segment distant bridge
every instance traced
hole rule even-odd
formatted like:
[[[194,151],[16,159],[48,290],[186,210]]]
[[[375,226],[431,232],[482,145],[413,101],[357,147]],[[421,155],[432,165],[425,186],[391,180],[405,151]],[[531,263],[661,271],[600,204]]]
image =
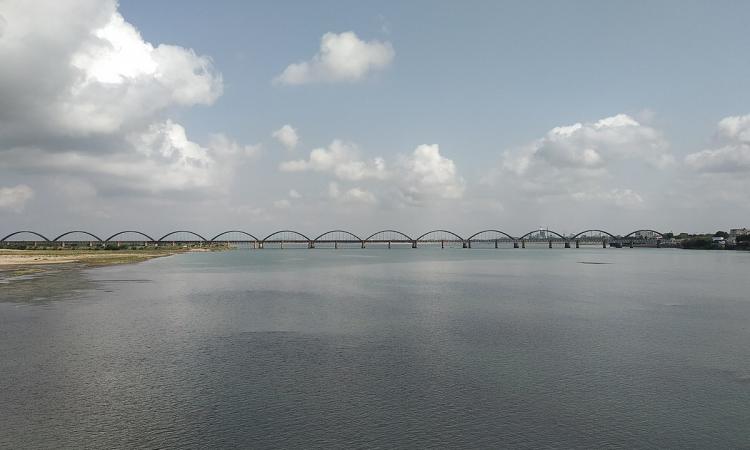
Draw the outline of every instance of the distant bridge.
[[[652,229],[639,229],[626,234],[616,234],[600,229],[589,229],[573,234],[565,235],[549,229],[536,229],[523,234],[514,235],[498,229],[486,229],[464,237],[455,232],[444,229],[431,230],[415,237],[394,229],[381,230],[363,237],[350,231],[340,229],[327,231],[314,237],[294,230],[285,229],[273,232],[260,239],[261,234],[254,234],[240,230],[230,230],[219,233],[210,238],[190,230],[173,230],[157,238],[151,237],[156,235],[134,230],[119,231],[104,239],[91,232],[83,230],[73,230],[62,233],[51,239],[40,233],[29,230],[22,230],[9,233],[0,240],[0,246],[24,245],[41,245],[48,246],[83,245],[95,246],[120,245],[182,245],[243,244],[255,248],[314,248],[318,247],[333,248],[356,248],[406,246],[414,248],[421,246],[439,247],[484,248],[500,247],[525,248],[529,246],[553,248],[558,247],[566,248],[597,245],[604,247],[643,246],[660,247],[665,234]]]

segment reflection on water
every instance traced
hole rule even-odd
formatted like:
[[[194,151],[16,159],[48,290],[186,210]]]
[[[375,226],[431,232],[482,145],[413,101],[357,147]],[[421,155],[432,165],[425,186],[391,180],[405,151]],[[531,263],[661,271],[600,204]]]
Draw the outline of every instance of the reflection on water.
[[[750,307],[747,253],[643,249],[495,250],[322,250],[243,251],[178,255],[129,266],[58,272],[35,292],[18,288],[19,282],[0,285],[0,325],[0,424],[0,447],[416,447],[750,447]],[[39,305],[33,298],[58,298]]]
[[[0,272],[0,302],[31,303],[47,303],[54,300],[60,300],[68,298],[75,298],[82,295],[83,291],[93,287],[93,283],[81,273],[80,266],[73,264],[56,264],[47,266],[43,265],[17,269],[13,269]]]

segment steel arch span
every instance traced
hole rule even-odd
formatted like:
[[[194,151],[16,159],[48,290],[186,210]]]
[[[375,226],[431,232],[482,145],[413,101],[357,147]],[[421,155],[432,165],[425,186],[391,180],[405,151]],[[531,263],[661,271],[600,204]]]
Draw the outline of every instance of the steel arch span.
[[[624,238],[627,238],[632,237],[637,233],[647,232],[652,233],[658,235],[659,238],[662,239],[664,238],[664,234],[658,231],[650,229],[639,229],[625,235]]]
[[[548,234],[552,234],[563,240],[567,240],[564,236],[554,231],[550,230],[540,230],[536,229],[538,230],[533,230],[525,234],[518,238],[518,239],[522,240],[534,234],[535,233],[544,232]]]
[[[402,232],[396,230],[392,230],[391,229],[387,230],[381,230],[374,233],[367,237],[364,241],[365,242],[375,242],[371,239],[379,234],[384,233],[393,233],[395,234],[403,237],[405,241],[413,242],[415,240],[414,239]]]
[[[0,242],[5,242],[7,239],[16,235],[26,233],[34,235],[42,239],[47,242],[51,241],[46,237],[39,233],[33,231],[25,230],[20,230],[22,231],[17,231],[9,234],[1,239],[0,238]]]
[[[204,237],[199,234],[196,233],[188,230],[177,230],[168,233],[163,236],[157,240],[157,242],[161,242],[168,237],[175,234],[180,233],[185,233],[190,234],[197,237],[201,240],[205,242],[209,241]]]
[[[321,234],[314,239],[313,238],[313,242],[322,242],[331,241],[329,240],[321,240],[321,238],[329,234],[337,233],[341,233],[342,234],[347,235],[353,238],[351,240],[359,242],[363,242],[363,241],[360,237],[353,233],[345,230],[331,230]]]
[[[487,230],[483,230],[476,233],[467,238],[467,241],[470,241],[475,237],[483,233],[492,232],[506,236],[508,239],[516,241],[518,239],[505,232],[498,230],[493,229],[489,229]]]
[[[457,241],[463,242],[466,241],[462,237],[455,233],[451,231],[442,229],[438,229],[436,230],[432,230],[425,233],[414,240],[418,241],[422,241],[423,238],[428,235],[432,233],[444,233],[455,237]]]
[[[287,233],[295,235],[301,237],[300,241],[312,242],[311,241],[311,239],[305,235],[299,232],[292,230],[280,230],[272,233],[265,237],[262,241],[263,242],[267,242],[270,238],[279,234]]]
[[[590,229],[578,233],[571,237],[572,241],[573,240],[578,238],[586,233],[593,232],[598,232],[602,234],[605,234],[612,238],[617,238],[617,236],[616,236],[611,233],[604,230],[596,229]]]
[[[211,237],[210,242],[214,242],[220,237],[227,234],[232,233],[238,233],[243,234],[249,237],[253,240],[260,243],[260,239],[253,235],[244,231],[238,230],[229,230],[218,234],[212,238]]]
[[[137,234],[146,238],[147,238],[148,241],[155,242],[153,238],[146,234],[142,232],[133,230],[124,230],[126,231],[121,231],[116,233],[104,240],[104,242],[111,242],[113,238],[123,234],[130,233]]]
[[[100,242],[104,242],[102,239],[95,235],[89,232],[81,230],[74,230],[63,233],[52,240],[52,242],[57,242],[62,238],[68,235],[75,233],[79,233],[87,235],[94,238],[98,241]]]

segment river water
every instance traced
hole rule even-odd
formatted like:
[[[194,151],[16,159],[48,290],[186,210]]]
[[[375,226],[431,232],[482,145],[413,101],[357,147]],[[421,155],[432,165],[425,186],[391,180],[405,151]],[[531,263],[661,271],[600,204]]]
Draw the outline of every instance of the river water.
[[[221,447],[272,448],[439,447],[450,448],[529,447],[750,448],[750,253],[661,249],[513,249],[267,250],[180,254],[139,264],[59,273],[74,286],[11,295],[9,285],[0,285],[0,428],[0,448]]]

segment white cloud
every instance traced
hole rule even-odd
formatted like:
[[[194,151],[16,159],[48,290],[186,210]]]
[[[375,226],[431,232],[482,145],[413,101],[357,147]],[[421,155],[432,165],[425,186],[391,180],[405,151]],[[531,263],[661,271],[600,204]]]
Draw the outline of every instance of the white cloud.
[[[291,189],[288,194],[290,198],[294,199],[298,199],[302,197],[302,196],[299,192],[294,189]]]
[[[193,190],[199,191],[203,194],[226,192],[236,164],[244,158],[247,149],[221,134],[211,136],[208,145],[201,145],[189,139],[184,128],[179,124],[167,120],[149,125],[146,129],[130,133],[117,143],[119,150],[105,153],[95,153],[75,150],[50,153],[38,148],[19,148],[5,152],[4,157],[0,162],[0,166],[28,172],[59,173],[82,176],[95,185],[99,192],[155,194]]]
[[[288,149],[291,150],[295,148],[299,142],[299,138],[296,130],[289,124],[286,124],[277,130],[272,133],[272,136]]]
[[[0,13],[5,23],[0,44],[0,57],[4,68],[0,73],[0,98],[4,99],[0,113],[0,167],[32,173],[64,173],[81,177],[99,193],[134,191],[153,194],[190,190],[225,191],[238,161],[258,154],[259,146],[241,145],[222,134],[211,135],[206,146],[190,141],[183,126],[163,117],[170,108],[212,103],[222,94],[223,82],[208,56],[198,55],[191,49],[165,44],[152,44],[144,40],[136,28],[122,17],[114,0],[74,0],[63,2],[49,0],[40,2],[0,1]]]
[[[643,197],[638,193],[630,189],[613,189],[608,191],[592,192],[576,192],[571,195],[575,200],[584,201],[588,201],[595,200],[613,204],[620,207],[631,209],[636,209],[643,205],[644,201]]]
[[[377,199],[374,194],[366,190],[356,187],[343,191],[343,193],[336,182],[329,182],[328,194],[330,198],[343,203],[362,204],[372,204],[377,203]]]
[[[383,69],[390,65],[394,58],[395,53],[390,42],[370,41],[363,41],[352,31],[337,34],[328,32],[322,36],[319,52],[309,61],[290,64],[274,81],[282,84],[295,85],[319,82],[355,82],[363,79],[371,72]]]
[[[685,159],[687,165],[698,171],[703,172],[725,173],[728,172],[745,172],[750,170],[750,145],[746,144],[737,144],[735,145],[729,145],[715,149],[709,149],[687,155]]]
[[[412,154],[401,159],[399,182],[402,195],[410,202],[418,203],[431,198],[454,199],[462,197],[465,189],[465,181],[458,175],[453,161],[441,155],[437,144],[429,145],[424,144],[417,147]]]
[[[643,198],[637,198],[626,190],[606,188],[601,183],[611,176],[610,167],[626,163],[641,164],[647,167],[662,169],[672,164],[674,160],[667,142],[658,130],[641,124],[627,114],[619,114],[593,122],[554,127],[544,136],[515,151],[506,151],[503,156],[501,169],[485,180],[493,184],[498,181],[511,191],[536,199],[547,197],[570,196],[574,198],[602,198],[602,191],[612,200],[630,204],[640,203]]]
[[[139,126],[159,112],[173,105],[211,104],[222,92],[222,77],[214,70],[209,57],[196,55],[192,50],[165,44],[155,46],[143,40],[138,31],[120,15],[114,1],[77,0],[73,2],[44,1],[40,2],[11,1],[0,4],[0,12],[8,23],[0,45],[0,58],[5,68],[0,76],[0,94],[6,106],[0,114],[0,134],[18,139],[32,140],[41,136],[83,136],[112,133]]]
[[[278,209],[287,209],[291,206],[291,202],[289,200],[285,199],[281,199],[273,202],[274,207]]]
[[[258,156],[262,148],[261,144],[246,145],[242,145],[222,133],[211,134],[208,145],[218,156],[232,157],[238,159],[246,158],[247,159],[251,159]]]
[[[719,147],[705,150],[690,154],[685,157],[685,164],[697,171],[707,173],[717,173],[746,172],[750,171],[750,115],[726,117],[718,123],[718,141]]]
[[[727,117],[721,120],[718,125],[719,133],[722,137],[736,141],[746,143],[750,143],[750,113],[749,115],[739,116],[733,116]]]
[[[170,190],[180,190],[190,187],[202,188],[211,186],[214,181],[211,176],[211,171],[215,163],[208,149],[188,139],[184,127],[168,120],[163,123],[152,124],[146,132],[134,134],[128,137],[135,150],[142,154],[145,158],[139,161],[145,169],[150,168],[155,171],[162,171],[161,175],[154,174],[154,179],[143,180],[144,185],[151,191]],[[221,147],[221,151],[231,151],[231,144],[227,147]],[[218,139],[221,145],[228,144],[222,139]]]
[[[12,187],[0,187],[0,211],[21,212],[24,208],[26,203],[33,198],[34,192],[32,188],[24,184],[20,184]]]
[[[627,159],[636,159],[660,167],[664,167],[673,161],[666,142],[657,130],[640,124],[628,115],[620,114],[592,123],[577,123],[573,125],[556,127],[551,130],[543,137],[516,154],[506,153],[505,167],[522,175],[534,162],[545,163],[555,167],[569,167],[581,169],[594,169],[604,167],[609,162]]]
[[[336,139],[326,148],[318,148],[311,151],[308,159],[281,162],[279,169],[286,172],[301,172],[312,171],[331,174],[339,180],[354,181],[387,182],[383,187],[397,193],[397,200],[419,205],[438,199],[455,199],[463,197],[466,182],[458,175],[455,164],[452,160],[441,155],[438,145],[420,145],[410,155],[400,155],[392,169],[388,169],[384,158],[378,157],[367,160],[363,159],[356,145]],[[374,198],[370,192],[356,188],[343,193],[339,191],[338,184],[333,183],[329,188],[329,197],[336,198],[358,199],[363,202]]]
[[[327,172],[331,173],[341,180],[357,181],[365,179],[385,179],[388,175],[384,159],[377,157],[369,161],[362,160],[356,145],[336,139],[326,148],[317,148],[311,151],[308,160],[295,160],[282,162],[279,167],[281,171],[290,172],[302,172],[306,171]]]

